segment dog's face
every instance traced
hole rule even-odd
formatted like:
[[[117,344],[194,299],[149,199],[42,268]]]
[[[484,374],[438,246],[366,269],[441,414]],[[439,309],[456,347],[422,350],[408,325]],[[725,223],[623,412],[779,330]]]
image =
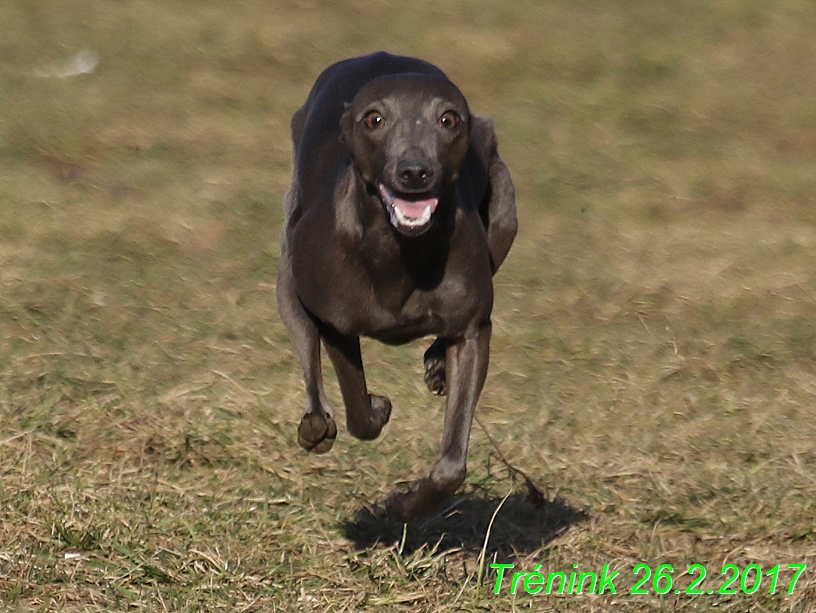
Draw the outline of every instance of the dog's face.
[[[361,89],[341,119],[343,141],[351,152],[357,169],[362,177],[379,195],[393,225],[402,235],[415,236],[426,231],[432,224],[439,200],[446,188],[456,180],[468,148],[470,117],[466,101],[457,88],[447,80],[415,74],[385,76],[374,80]]]

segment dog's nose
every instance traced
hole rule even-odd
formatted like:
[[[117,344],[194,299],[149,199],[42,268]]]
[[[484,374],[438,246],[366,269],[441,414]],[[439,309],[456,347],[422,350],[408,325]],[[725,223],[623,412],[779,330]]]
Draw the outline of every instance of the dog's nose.
[[[398,163],[397,168],[397,175],[401,184],[405,189],[414,190],[419,190],[426,189],[433,183],[434,173],[428,164],[421,160],[405,160]]]

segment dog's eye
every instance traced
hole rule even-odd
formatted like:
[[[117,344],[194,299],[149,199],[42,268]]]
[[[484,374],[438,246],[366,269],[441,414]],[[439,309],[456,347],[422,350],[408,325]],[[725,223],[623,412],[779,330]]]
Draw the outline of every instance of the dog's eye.
[[[444,113],[440,116],[438,120],[438,124],[444,128],[448,129],[452,129],[456,128],[459,123],[460,119],[458,115],[454,111],[450,110]]]
[[[363,119],[363,122],[368,129],[373,130],[381,127],[384,125],[385,121],[384,117],[377,111],[372,110],[367,113]]]

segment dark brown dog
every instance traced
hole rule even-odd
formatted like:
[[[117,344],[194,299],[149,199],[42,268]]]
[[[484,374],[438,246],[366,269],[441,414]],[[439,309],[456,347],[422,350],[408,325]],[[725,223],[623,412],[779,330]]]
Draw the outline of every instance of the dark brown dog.
[[[293,180],[287,198],[277,290],[278,308],[303,368],[308,404],[297,433],[300,445],[318,453],[329,451],[337,434],[334,413],[323,391],[320,358],[320,339],[336,369],[350,434],[361,439],[375,439],[389,419],[392,405],[387,398],[367,393],[358,337],[365,335],[393,345],[432,334],[438,337],[425,355],[426,382],[432,391],[448,394],[441,454],[427,478],[414,482],[408,491],[390,495],[388,513],[404,522],[429,515],[460,486],[466,476],[466,455],[474,411],[487,373],[493,297],[492,277],[509,252],[517,227],[513,186],[508,169],[499,157],[492,121],[471,115],[464,97],[439,69],[421,60],[378,53],[333,64],[319,76],[304,106],[294,114],[291,125],[294,148]]]

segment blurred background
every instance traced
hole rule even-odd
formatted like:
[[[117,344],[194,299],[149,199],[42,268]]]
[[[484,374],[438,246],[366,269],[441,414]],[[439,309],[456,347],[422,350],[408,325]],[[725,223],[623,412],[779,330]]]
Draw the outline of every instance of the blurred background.
[[[808,0],[457,1],[15,0],[0,4],[0,597],[11,610],[461,611],[518,609],[654,611],[813,611],[816,589],[809,570],[789,594],[787,563],[813,563],[816,517],[816,327],[816,4]],[[392,421],[374,444],[355,441],[343,429],[331,454],[312,457],[297,449],[295,432],[304,400],[300,370],[273,305],[283,198],[291,175],[289,121],[322,69],[337,60],[381,49],[419,57],[439,65],[464,92],[474,113],[494,117],[501,153],[515,180],[521,232],[496,282],[491,368],[472,437],[468,484],[444,515],[404,534],[371,512],[394,485],[425,475],[438,447],[444,402],[424,390],[421,358],[426,342],[395,349],[364,343],[369,388],[395,402]],[[492,513],[508,490],[515,497],[497,517],[487,554],[531,568],[599,570],[606,562],[621,570],[620,597],[497,595],[476,586],[478,557]],[[776,595],[765,584],[753,595],[628,595],[634,564],[674,563],[677,586],[691,563],[705,564],[716,592],[723,562],[784,567]],[[529,475],[545,500],[524,501],[524,485],[507,463]],[[326,368],[330,395],[341,408],[332,371]]]

